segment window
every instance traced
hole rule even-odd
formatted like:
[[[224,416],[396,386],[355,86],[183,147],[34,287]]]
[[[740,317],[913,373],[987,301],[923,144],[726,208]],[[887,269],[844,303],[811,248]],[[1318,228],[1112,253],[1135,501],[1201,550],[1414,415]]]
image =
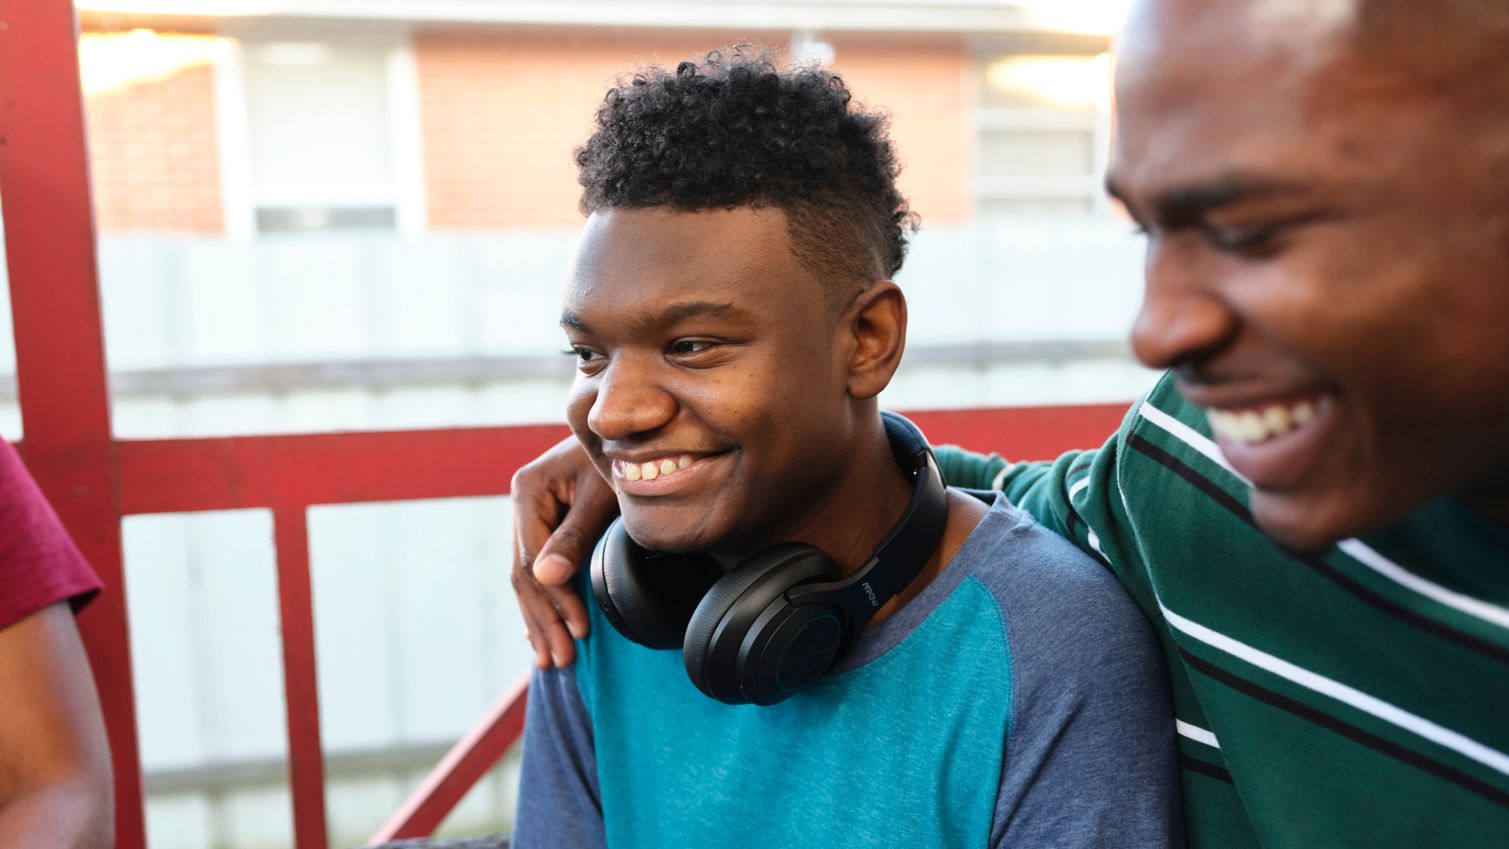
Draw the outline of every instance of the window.
[[[241,226],[259,235],[343,232],[395,232],[416,212],[405,208],[406,168],[417,173],[417,164],[405,149],[405,133],[418,136],[405,114],[405,52],[384,47],[313,42],[265,42],[244,45],[246,215]]]
[[[1088,216],[1104,208],[1101,190],[1110,138],[1108,55],[1010,55],[983,57],[979,67],[978,110],[979,140],[978,200],[981,217],[992,218],[1017,215]]]

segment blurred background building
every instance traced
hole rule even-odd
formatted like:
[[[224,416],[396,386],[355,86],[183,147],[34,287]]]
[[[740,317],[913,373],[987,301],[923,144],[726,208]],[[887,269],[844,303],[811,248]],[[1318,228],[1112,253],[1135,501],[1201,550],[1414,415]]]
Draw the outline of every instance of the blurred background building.
[[[1101,191],[1111,130],[1108,51],[1118,0],[763,0],[360,0],[78,0],[115,433],[133,438],[560,421],[572,369],[557,326],[560,287],[581,221],[571,150],[584,139],[604,90],[618,74],[740,43],[766,45],[793,59],[829,62],[867,104],[887,110],[904,167],[901,185],[924,222],[900,279],[912,306],[907,364],[883,401],[896,409],[1130,400],[1152,379],[1132,362],[1123,340],[1139,293],[1140,246]],[[332,843],[353,846],[372,833],[442,753],[531,661],[507,582],[511,542],[509,502],[504,498],[313,508],[309,517]],[[153,847],[276,847],[290,844],[271,520],[265,510],[128,518],[125,543],[139,719]],[[505,829],[512,814],[514,764],[507,761],[449,820],[449,832]],[[0,434],[19,439],[13,349],[0,343]]]

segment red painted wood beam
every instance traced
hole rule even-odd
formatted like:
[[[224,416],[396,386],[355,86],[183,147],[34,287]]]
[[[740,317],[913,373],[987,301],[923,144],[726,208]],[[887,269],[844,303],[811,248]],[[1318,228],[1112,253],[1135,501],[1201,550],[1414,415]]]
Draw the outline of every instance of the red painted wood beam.
[[[504,494],[514,470],[568,434],[562,425],[525,426],[275,436],[119,441],[116,449],[120,468],[121,508],[125,515]],[[1100,446],[1126,413],[1125,404],[1106,405],[931,411],[909,413],[935,443],[956,443],[982,452],[996,451],[1013,458],[1049,458],[1071,448]]]
[[[1111,436],[1127,414],[1128,403],[1111,404],[931,410],[906,413],[935,445],[954,444],[983,453],[995,452],[1013,461],[1051,459],[1069,450],[1099,447]]]
[[[314,621],[306,515],[304,507],[275,510],[274,523],[284,680],[284,691],[289,750],[289,770],[296,849],[327,849],[326,801],[316,662]]]
[[[117,847],[144,849],[145,835],[119,519],[117,508],[84,113],[77,58],[74,10],[69,0],[0,0],[0,186],[17,358],[17,379],[29,467],[77,544],[105,583],[106,591],[81,614],[79,624],[99,689],[114,762]]]
[[[569,433],[561,426],[507,427],[197,439],[122,441],[117,444],[122,486],[122,508],[125,515],[266,507],[300,507],[311,505],[504,494],[514,470]]]
[[[524,725],[529,677],[527,673],[499,700],[486,717],[453,747],[395,814],[371,839],[368,845],[373,846],[396,840],[430,835],[482,777],[486,775],[521,736]]]

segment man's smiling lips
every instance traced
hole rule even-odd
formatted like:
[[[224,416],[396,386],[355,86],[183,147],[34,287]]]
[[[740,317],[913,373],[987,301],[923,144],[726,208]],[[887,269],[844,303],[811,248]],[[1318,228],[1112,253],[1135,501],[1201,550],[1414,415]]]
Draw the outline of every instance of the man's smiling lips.
[[[683,489],[695,483],[718,457],[727,452],[706,453],[665,452],[661,453],[638,453],[626,456],[609,456],[614,485],[625,494],[643,496],[666,495]]]
[[[1294,401],[1256,404],[1241,408],[1207,408],[1207,417],[1213,432],[1217,437],[1245,445],[1259,444],[1280,437],[1297,430],[1329,413],[1334,398],[1330,394],[1319,394]]]
[[[1297,486],[1323,461],[1337,427],[1337,395],[1328,389],[1313,389],[1263,397],[1219,397],[1217,393],[1193,389],[1186,392],[1186,397],[1205,408],[1212,433],[1232,467],[1259,489],[1281,490]]]

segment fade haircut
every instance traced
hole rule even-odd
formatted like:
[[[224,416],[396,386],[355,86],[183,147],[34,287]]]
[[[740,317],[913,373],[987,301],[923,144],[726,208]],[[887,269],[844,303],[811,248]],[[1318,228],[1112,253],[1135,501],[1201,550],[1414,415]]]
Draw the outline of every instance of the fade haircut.
[[[785,215],[794,255],[838,297],[895,274],[903,263],[909,234],[918,222],[894,184],[899,168],[883,115],[860,108],[840,77],[815,64],[782,69],[765,50],[737,47],[678,64],[673,72],[654,65],[617,80],[596,112],[595,131],[574,154],[583,191],[580,206],[585,215],[601,210],[664,207],[687,212],[744,207],[780,209]]]

